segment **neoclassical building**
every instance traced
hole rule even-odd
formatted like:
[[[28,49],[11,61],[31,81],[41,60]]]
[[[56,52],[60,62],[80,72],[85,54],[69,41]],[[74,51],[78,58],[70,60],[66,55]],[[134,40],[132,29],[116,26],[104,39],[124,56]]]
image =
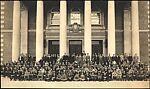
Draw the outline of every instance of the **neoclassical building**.
[[[94,53],[100,53],[106,55],[120,54],[125,53],[133,55],[137,54],[140,58],[139,62],[140,61],[147,62],[150,60],[150,31],[149,33],[150,26],[150,22],[149,1],[120,1],[88,0],[66,0],[68,1],[62,0],[43,0],[39,1],[1,1],[1,60],[7,62],[12,60],[14,61],[18,59],[20,53],[29,53],[34,56],[36,56],[37,61],[41,59],[44,54],[59,54],[61,58],[66,52],[67,54],[80,53],[83,51],[91,55]]]

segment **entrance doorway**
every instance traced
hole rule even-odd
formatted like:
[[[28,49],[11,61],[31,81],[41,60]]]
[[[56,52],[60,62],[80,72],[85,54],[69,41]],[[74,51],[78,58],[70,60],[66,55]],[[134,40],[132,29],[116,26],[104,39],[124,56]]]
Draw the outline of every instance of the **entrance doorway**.
[[[48,43],[48,54],[59,54],[59,40],[49,40]]]
[[[82,40],[70,40],[69,43],[69,54],[72,55],[73,53],[77,54],[81,54],[82,52]]]
[[[103,40],[92,40],[92,54],[96,53],[99,54],[97,53],[103,54]]]

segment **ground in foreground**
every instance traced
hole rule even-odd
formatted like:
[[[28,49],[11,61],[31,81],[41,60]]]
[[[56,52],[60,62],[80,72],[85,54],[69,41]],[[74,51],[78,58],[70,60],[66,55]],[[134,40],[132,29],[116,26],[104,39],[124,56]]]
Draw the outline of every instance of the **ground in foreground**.
[[[59,87],[66,88],[80,88],[78,87],[83,88],[113,88],[111,87],[116,88],[149,88],[150,84],[149,86],[149,81],[112,81],[106,82],[108,81],[103,82],[95,81],[87,81],[89,82],[85,81],[81,82],[77,81],[71,81],[61,82],[63,81],[57,82],[53,81],[49,82],[43,81],[11,81],[7,78],[5,78],[1,77],[1,88],[25,88],[23,87],[29,88],[33,88],[31,87],[38,88],[61,88]]]

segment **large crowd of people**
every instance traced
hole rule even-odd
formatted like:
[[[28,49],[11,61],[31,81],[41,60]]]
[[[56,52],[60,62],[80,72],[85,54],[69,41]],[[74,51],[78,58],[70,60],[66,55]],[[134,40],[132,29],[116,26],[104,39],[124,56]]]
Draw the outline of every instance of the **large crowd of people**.
[[[10,80],[31,81],[43,80],[46,81],[115,81],[113,80],[122,81],[133,81],[135,80],[140,81],[149,80],[150,76],[150,73],[148,65],[138,61],[138,56],[134,55],[136,56],[126,55],[127,54],[122,55],[104,56],[105,55],[95,53],[90,57],[88,53],[87,54],[83,52],[84,53],[78,54],[66,55],[66,54],[61,58],[59,58],[59,55],[55,54],[44,56],[41,60],[37,62],[35,57],[34,57],[30,55],[25,55],[21,54],[18,60],[18,61],[6,63],[2,63],[1,66],[1,76],[10,78]]]

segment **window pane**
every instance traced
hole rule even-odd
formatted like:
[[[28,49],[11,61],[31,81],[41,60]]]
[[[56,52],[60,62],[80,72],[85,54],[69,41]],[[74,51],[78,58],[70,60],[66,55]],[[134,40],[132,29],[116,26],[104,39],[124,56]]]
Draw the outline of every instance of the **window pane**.
[[[101,20],[100,16],[101,17],[99,12],[92,12],[91,15],[91,23],[94,24],[100,24],[100,20],[101,22],[100,18]]]
[[[55,12],[51,13],[51,14],[50,18],[51,16],[50,20],[51,18],[50,24],[55,25],[59,25],[60,23],[60,16],[59,12]]]
[[[77,23],[80,24],[80,13],[79,12],[75,13],[72,12],[71,15],[71,24]]]

